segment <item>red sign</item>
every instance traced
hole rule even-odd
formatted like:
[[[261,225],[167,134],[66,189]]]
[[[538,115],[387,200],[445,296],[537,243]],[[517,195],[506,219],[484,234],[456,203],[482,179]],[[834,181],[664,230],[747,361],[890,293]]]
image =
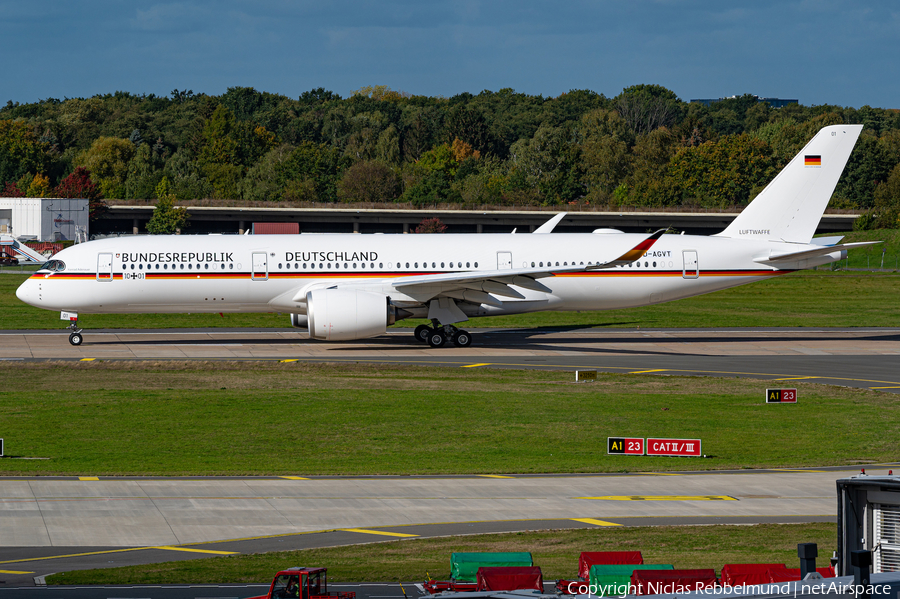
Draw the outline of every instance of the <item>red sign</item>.
[[[702,456],[700,439],[670,439],[648,438],[646,443],[647,447],[647,455],[656,456],[675,456],[698,457]]]
[[[608,454],[644,455],[644,438],[618,438],[608,437]]]

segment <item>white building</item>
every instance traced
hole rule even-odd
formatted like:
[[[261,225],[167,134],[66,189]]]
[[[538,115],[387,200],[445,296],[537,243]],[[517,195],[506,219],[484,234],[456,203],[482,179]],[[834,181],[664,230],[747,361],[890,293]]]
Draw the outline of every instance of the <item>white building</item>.
[[[52,242],[52,241],[75,240],[79,231],[82,233],[82,239],[87,239],[89,222],[89,201],[84,199],[41,198],[0,198],[0,233],[11,234],[20,238]]]

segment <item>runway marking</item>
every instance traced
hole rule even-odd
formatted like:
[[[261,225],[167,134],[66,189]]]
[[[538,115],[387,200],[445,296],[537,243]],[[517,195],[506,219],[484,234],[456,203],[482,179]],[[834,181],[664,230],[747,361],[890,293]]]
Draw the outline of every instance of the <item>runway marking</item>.
[[[801,469],[779,468],[772,468],[773,471],[784,472],[801,472],[820,473],[824,473],[827,471],[819,470]]]
[[[355,528],[347,528],[345,529],[338,529],[344,531],[351,532],[355,532],[365,534],[383,535],[386,536],[407,538],[408,537],[416,537],[420,535],[401,533],[389,532]]]
[[[67,554],[46,556],[13,560],[0,561],[1,564],[21,563],[35,561],[44,561],[48,560],[90,556],[124,552],[139,551],[145,550],[151,547],[134,547],[136,548],[131,548],[112,550],[108,550],[71,554]]]
[[[607,527],[612,526],[623,526],[620,524],[614,523],[595,519],[589,518],[581,518],[583,519],[572,518],[573,521],[585,523],[594,525],[599,526]]]
[[[309,479],[305,477],[295,476],[280,476],[279,478],[285,479],[288,480],[309,480]]]
[[[79,361],[88,362],[93,361],[96,359],[94,358],[84,358]]]
[[[681,476],[685,474],[680,473],[676,473],[654,472],[638,472],[638,474],[648,475],[667,476]]]
[[[775,381],[779,381],[802,380],[811,379],[824,378],[817,376],[798,376],[794,377],[781,378],[773,379]]]
[[[478,364],[464,365],[460,367],[462,368],[471,368],[485,366],[491,365],[491,363],[476,363]]]
[[[21,575],[30,574],[34,574],[34,572],[30,571],[20,571],[4,570],[0,570],[0,574],[16,574]]]
[[[900,386],[887,386],[883,387],[869,387],[873,390],[888,389],[900,389]]]
[[[282,359],[278,361],[281,363],[286,363],[295,362],[299,361],[299,359]]]
[[[734,497],[709,495],[703,496],[681,496],[671,495],[649,496],[633,495],[631,496],[610,496],[588,497],[577,497],[577,499],[599,500],[622,501],[724,501],[738,501]]]
[[[81,476],[77,478],[79,479],[77,480],[84,481],[99,481],[99,477],[91,476]]]
[[[500,475],[480,474],[482,475],[477,475],[475,476],[488,478],[503,479],[513,479],[516,477],[510,476]]]
[[[630,372],[627,374],[642,374],[646,373],[663,372],[664,372],[670,369],[653,369],[651,370],[645,370]]]
[[[239,553],[237,552],[194,549],[184,547],[170,546],[157,546],[155,547],[149,547],[152,549],[156,549],[187,552],[198,553],[221,555],[235,555]]]

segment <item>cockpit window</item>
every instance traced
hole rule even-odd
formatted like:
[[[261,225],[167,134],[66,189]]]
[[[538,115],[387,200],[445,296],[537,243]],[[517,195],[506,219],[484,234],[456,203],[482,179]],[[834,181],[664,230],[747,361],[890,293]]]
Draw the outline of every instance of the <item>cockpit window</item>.
[[[59,260],[50,260],[42,265],[39,270],[48,270],[56,272],[60,272],[64,271],[66,267],[64,262]]]

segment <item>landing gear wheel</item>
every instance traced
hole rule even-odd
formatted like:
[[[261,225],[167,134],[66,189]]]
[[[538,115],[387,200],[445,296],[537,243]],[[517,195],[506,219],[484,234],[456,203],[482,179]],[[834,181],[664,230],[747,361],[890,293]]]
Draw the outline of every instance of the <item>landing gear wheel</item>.
[[[415,339],[419,341],[424,343],[428,341],[428,337],[432,330],[432,328],[427,325],[422,324],[416,327],[414,334]]]
[[[472,338],[469,332],[464,330],[458,331],[453,340],[457,347],[469,347],[472,343]]]
[[[438,348],[444,346],[447,340],[445,336],[442,331],[438,330],[433,330],[429,329],[429,333],[427,341],[430,346],[434,348]]]
[[[82,344],[83,340],[82,334],[78,332],[74,332],[70,334],[69,339],[70,344],[74,346],[79,346]]]

